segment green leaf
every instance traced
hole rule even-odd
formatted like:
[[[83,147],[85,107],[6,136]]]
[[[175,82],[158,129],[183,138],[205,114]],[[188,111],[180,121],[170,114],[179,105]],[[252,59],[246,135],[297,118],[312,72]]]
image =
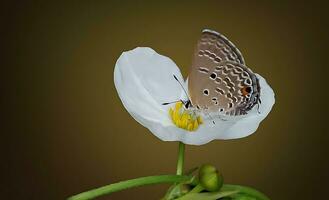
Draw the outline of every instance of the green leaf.
[[[257,190],[250,187],[238,185],[224,184],[221,189],[221,191],[238,191],[238,193],[230,196],[234,200],[270,200],[266,195]]]
[[[98,188],[87,191],[73,196],[68,199],[69,200],[84,200],[91,199],[104,195],[123,190],[131,188],[146,185],[148,185],[166,183],[174,183],[192,180],[190,176],[172,175],[160,175],[158,176],[152,176],[144,177],[128,180],[123,181],[116,183],[115,183]]]
[[[239,185],[236,185],[224,184],[219,192],[207,192],[195,193],[191,192],[177,199],[178,200],[218,200],[216,199],[225,200],[270,200],[269,198],[262,193],[250,187],[243,186]]]
[[[192,185],[195,184],[196,178],[197,177],[193,176],[188,180],[185,180],[174,184],[170,187],[166,193],[166,195],[161,199],[164,200],[170,200],[178,198],[184,195],[189,192],[192,188]]]
[[[217,192],[213,192],[197,193],[193,193],[187,194],[182,197],[176,200],[215,200],[238,193],[238,191],[219,191]]]
[[[163,199],[164,200],[171,200],[176,199],[184,195],[190,191],[191,190],[191,186],[187,184],[181,183],[182,184],[173,185],[168,191]]]
[[[232,200],[257,200],[257,198],[244,194],[235,194],[231,196],[232,198]]]

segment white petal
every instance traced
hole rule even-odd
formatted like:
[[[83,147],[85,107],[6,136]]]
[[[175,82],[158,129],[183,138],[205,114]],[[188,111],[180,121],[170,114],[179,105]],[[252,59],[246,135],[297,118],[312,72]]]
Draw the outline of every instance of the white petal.
[[[225,132],[234,122],[230,122],[216,121],[216,125],[213,125],[211,121],[209,124],[204,124],[199,127],[196,131],[192,132],[187,131],[183,129],[178,128],[175,126],[163,126],[160,124],[152,124],[154,125],[148,128],[159,138],[164,141],[180,141],[186,144],[193,145],[202,145],[207,143],[213,140],[217,139],[218,136],[224,134]]]
[[[198,130],[193,132],[189,132],[179,128],[171,126],[163,126],[159,124],[149,127],[150,130],[161,139],[165,141],[180,141],[186,144],[195,145],[200,145],[205,144],[213,140],[218,139],[235,139],[245,137],[255,132],[257,129],[260,123],[269,113],[273,106],[275,101],[274,97],[274,93],[270,86],[267,83],[264,78],[257,74],[256,74],[259,79],[261,90],[261,102],[259,109],[259,114],[256,106],[245,116],[237,120],[233,120],[225,121],[218,119],[214,119],[216,124],[213,124],[211,120],[206,121],[205,124],[201,125]]]
[[[158,54],[153,50],[149,48],[137,48],[133,50],[123,53],[118,60],[115,67],[114,78],[116,88],[120,98],[128,112],[140,123],[151,131],[155,136],[164,141],[180,141],[186,144],[197,145],[201,145],[216,139],[231,139],[245,137],[255,132],[260,123],[267,115],[270,111],[274,103],[274,94],[271,88],[261,76],[257,75],[259,79],[261,90],[261,95],[260,97],[262,102],[259,109],[260,115],[257,111],[257,106],[244,117],[238,120],[223,121],[219,119],[215,119],[215,125],[211,120],[207,121],[194,132],[189,132],[179,128],[174,125],[169,118],[168,111],[168,106],[161,105],[162,103],[177,100],[182,97],[183,91],[181,87],[173,77],[174,73],[181,83],[184,83],[180,71],[172,60],[164,56]]]
[[[124,52],[117,61],[114,72],[114,83],[120,98],[124,106],[131,115],[139,122],[146,127],[153,126],[152,123],[160,124],[165,126],[172,125],[172,123],[168,116],[168,106],[163,106],[162,103],[178,100],[180,98],[182,91],[181,87],[174,78],[173,75],[177,77],[179,81],[184,82],[180,70],[172,60],[167,57],[158,54],[150,48],[144,47],[139,47],[130,51]]]

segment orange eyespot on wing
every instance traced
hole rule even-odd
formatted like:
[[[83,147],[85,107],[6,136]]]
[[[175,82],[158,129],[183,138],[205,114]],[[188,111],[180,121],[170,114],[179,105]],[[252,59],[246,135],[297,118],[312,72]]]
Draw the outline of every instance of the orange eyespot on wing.
[[[251,87],[247,86],[244,86],[241,90],[243,96],[244,96],[248,95],[251,91]]]

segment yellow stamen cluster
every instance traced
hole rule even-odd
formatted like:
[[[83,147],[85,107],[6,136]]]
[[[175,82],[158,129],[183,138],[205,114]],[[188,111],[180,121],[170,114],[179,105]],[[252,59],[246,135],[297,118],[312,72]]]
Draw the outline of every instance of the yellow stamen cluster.
[[[177,127],[190,131],[194,131],[198,129],[199,125],[203,123],[203,121],[201,117],[192,112],[190,112],[183,107],[183,103],[181,102],[177,102],[175,105],[174,109],[170,108],[169,110],[169,114],[173,122]]]

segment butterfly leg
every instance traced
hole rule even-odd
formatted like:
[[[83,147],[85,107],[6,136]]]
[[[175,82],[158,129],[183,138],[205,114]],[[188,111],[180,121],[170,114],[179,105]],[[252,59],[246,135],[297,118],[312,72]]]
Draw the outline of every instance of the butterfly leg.
[[[257,107],[258,114],[262,114],[261,113],[259,110],[261,102],[261,101],[260,97],[258,100]]]
[[[218,116],[221,121],[229,121],[227,119],[223,118],[224,117],[220,115]]]

